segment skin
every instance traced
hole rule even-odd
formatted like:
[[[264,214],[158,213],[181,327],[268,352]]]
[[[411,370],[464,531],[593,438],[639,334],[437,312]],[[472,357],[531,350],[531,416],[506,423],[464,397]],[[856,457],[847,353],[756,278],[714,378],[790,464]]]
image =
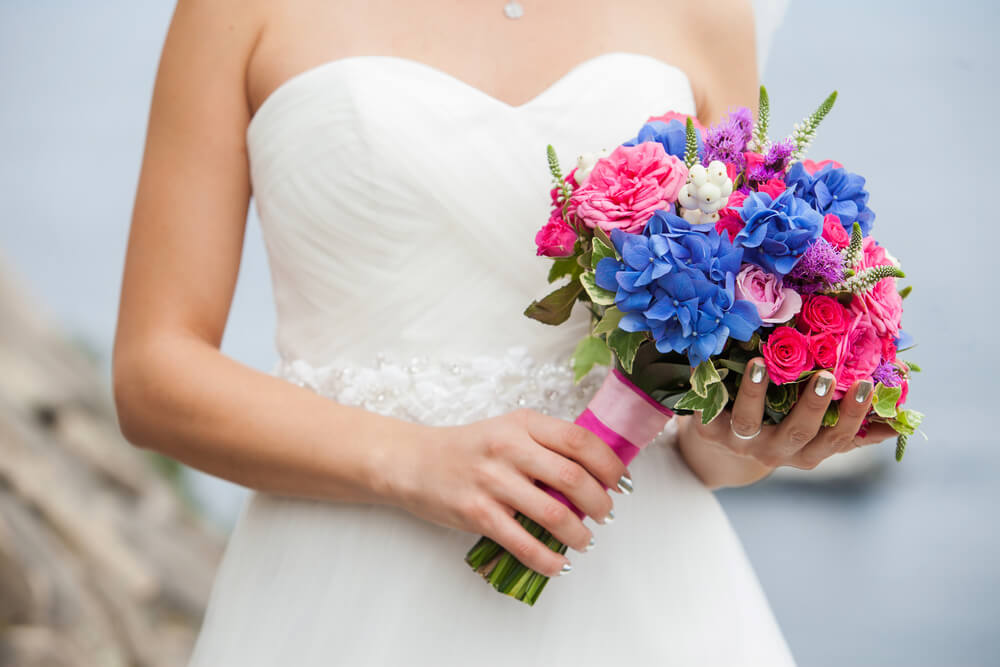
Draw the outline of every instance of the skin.
[[[754,106],[757,86],[749,2],[717,0],[709,12],[696,3],[636,1],[625,7],[595,0],[555,0],[528,7],[526,17],[516,22],[502,18],[501,3],[353,1],[180,0],[164,47],[151,107],[147,140],[130,233],[113,359],[114,391],[122,432],[134,445],[155,450],[214,475],[262,491],[309,498],[395,505],[431,522],[491,536],[534,570],[554,576],[567,561],[527,534],[511,517],[518,509],[539,521],[568,546],[583,550],[593,535],[590,527],[531,483],[537,478],[560,490],[599,524],[613,507],[612,490],[626,470],[600,439],[572,424],[528,409],[454,428],[418,425],[339,404],[225,357],[219,349],[237,278],[251,189],[244,131],[258,106],[286,79],[319,64],[351,55],[386,54],[425,62],[513,106],[532,98],[578,63],[610,50],[644,53],[677,65],[689,73],[702,123],[716,122],[732,105]],[[750,445],[728,440],[720,428],[695,428],[693,419],[682,420],[680,451],[696,474],[711,487],[754,482],[776,466],[814,460],[831,451],[814,438],[791,451],[804,435],[818,432],[817,412],[800,408],[794,416],[798,429],[767,429]],[[751,416],[752,389],[735,408]]]

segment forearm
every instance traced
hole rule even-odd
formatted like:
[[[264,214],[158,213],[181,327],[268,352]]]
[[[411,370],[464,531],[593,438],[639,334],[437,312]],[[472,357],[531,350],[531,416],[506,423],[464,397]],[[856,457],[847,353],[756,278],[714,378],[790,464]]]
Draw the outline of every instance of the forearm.
[[[710,488],[733,487],[749,485],[767,476],[774,470],[751,457],[739,456],[721,445],[701,438],[691,426],[691,422],[696,416],[675,417],[679,419],[677,444],[679,452],[689,467],[702,482]]]
[[[383,464],[392,457],[391,450],[412,441],[424,427],[335,403],[309,390],[249,368],[221,354],[215,347],[196,339],[177,336],[165,337],[115,353],[115,396],[123,433],[133,444],[159,452],[205,472],[251,488],[287,495],[352,502],[389,502]]]

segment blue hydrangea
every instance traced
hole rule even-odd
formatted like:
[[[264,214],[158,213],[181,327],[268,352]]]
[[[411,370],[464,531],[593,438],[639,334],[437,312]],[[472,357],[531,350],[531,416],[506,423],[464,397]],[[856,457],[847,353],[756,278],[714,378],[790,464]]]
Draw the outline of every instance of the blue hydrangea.
[[[662,145],[668,154],[673,155],[683,160],[686,147],[686,125],[677,119],[673,119],[668,122],[660,121],[651,121],[643,125],[636,137],[624,142],[624,146],[634,146],[640,143],[657,142]],[[701,155],[703,150],[703,144],[701,132],[696,130],[698,149],[698,154]]]
[[[745,226],[735,237],[734,244],[743,248],[745,261],[754,263],[780,277],[789,273],[812,242],[821,237],[823,225],[823,216],[802,199],[794,195],[792,187],[773,199],[765,192],[751,192],[740,211],[741,218],[746,222]]]
[[[852,232],[854,222],[858,222],[865,237],[869,235],[876,215],[867,205],[869,194],[864,188],[865,180],[862,176],[851,173],[843,168],[835,168],[832,164],[828,164],[811,176],[800,161],[792,166],[786,177],[787,184],[795,188],[795,195],[803,199],[821,213],[837,215],[848,234]]]
[[[762,323],[753,303],[735,298],[735,276],[741,265],[743,250],[733,245],[726,235],[720,235],[711,224],[693,225],[667,211],[659,211],[650,221],[642,234],[630,234],[614,229],[611,239],[622,260],[603,258],[596,267],[596,281],[599,286],[616,292],[615,303],[625,314],[619,326],[628,332],[649,331],[659,351],[686,354],[692,367],[721,352],[729,337],[747,342]]]

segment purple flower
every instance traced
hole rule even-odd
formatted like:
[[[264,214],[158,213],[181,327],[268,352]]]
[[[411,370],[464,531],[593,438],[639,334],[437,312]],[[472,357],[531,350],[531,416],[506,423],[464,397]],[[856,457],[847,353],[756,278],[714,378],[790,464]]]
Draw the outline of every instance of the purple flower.
[[[743,154],[752,135],[753,122],[749,109],[741,107],[729,113],[726,119],[709,128],[705,136],[705,148],[702,160],[703,164],[708,165],[711,161],[716,160],[735,165],[738,172],[744,168],[745,160]]]
[[[798,292],[803,293],[814,293],[825,289],[830,285],[843,280],[844,276],[843,259],[838,251],[825,239],[820,238],[813,242],[802,255],[787,277],[792,280],[798,281]]]
[[[748,171],[747,180],[755,182],[764,182],[772,178],[783,177],[789,160],[795,149],[794,141],[789,138],[772,144],[764,156],[762,161],[752,166]]]
[[[901,385],[902,379],[895,364],[882,360],[873,372],[872,377],[875,381],[889,387],[896,387]]]

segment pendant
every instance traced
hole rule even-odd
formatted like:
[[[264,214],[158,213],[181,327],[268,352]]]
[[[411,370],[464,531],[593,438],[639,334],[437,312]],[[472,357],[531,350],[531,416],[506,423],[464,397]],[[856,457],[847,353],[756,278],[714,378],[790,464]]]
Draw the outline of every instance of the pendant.
[[[523,6],[515,0],[511,0],[505,4],[503,10],[506,17],[510,19],[518,19],[522,17],[524,13]]]

